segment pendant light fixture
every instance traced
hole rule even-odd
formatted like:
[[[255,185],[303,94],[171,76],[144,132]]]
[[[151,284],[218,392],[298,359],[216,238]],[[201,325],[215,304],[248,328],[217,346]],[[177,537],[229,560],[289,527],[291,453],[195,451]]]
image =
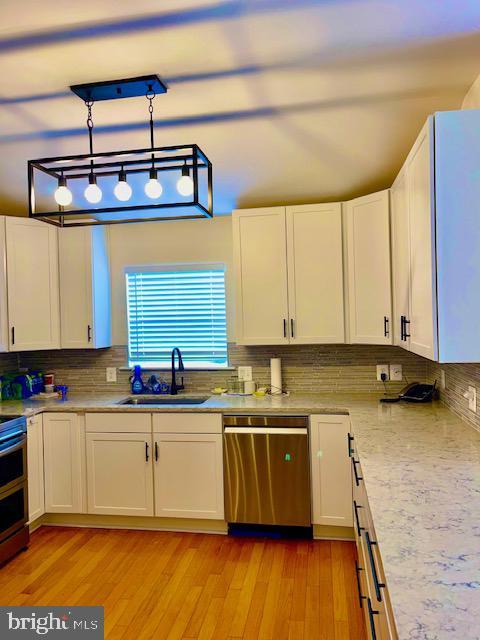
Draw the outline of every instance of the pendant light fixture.
[[[145,193],[149,198],[154,199],[160,198],[163,192],[163,188],[161,184],[158,180],[158,173],[155,167],[154,140],[153,106],[153,101],[156,94],[150,86],[145,98],[149,101],[149,108],[148,106],[149,116],[150,138],[150,143],[152,151],[152,166],[149,172],[149,179],[144,188]]]
[[[154,139],[153,104],[158,95],[167,91],[166,85],[156,75],[116,81],[108,81],[72,86],[71,90],[84,101],[87,108],[87,122],[89,153],[72,156],[43,158],[28,161],[29,217],[40,219],[55,225],[65,227],[184,219],[211,218],[213,214],[213,176],[212,165],[203,151],[195,144],[156,147]],[[150,147],[93,152],[93,123],[92,110],[94,103],[103,100],[114,100],[142,96],[148,100]],[[54,203],[58,208],[51,208]]]
[[[67,186],[67,181],[62,172],[60,177],[58,179],[58,186],[54,194],[54,198],[58,205],[62,207],[70,205],[72,202],[73,198],[72,194],[70,190]]]
[[[88,179],[88,185],[85,189],[84,196],[87,201],[92,204],[98,204],[102,198],[102,192],[100,188],[97,184],[97,180],[94,171],[94,162],[92,158],[91,163],[91,170]],[[89,139],[89,144],[90,154],[93,155],[93,122],[92,113],[93,101],[87,100],[85,104],[87,108],[87,124]]]

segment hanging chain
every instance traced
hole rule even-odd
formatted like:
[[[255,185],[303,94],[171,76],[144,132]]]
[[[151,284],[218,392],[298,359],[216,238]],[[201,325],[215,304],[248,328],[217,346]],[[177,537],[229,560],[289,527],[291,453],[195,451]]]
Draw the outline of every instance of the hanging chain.
[[[88,130],[89,140],[89,144],[90,154],[93,155],[93,126],[94,128],[92,113],[92,109],[94,102],[91,100],[85,100],[85,104],[87,108],[87,118],[86,122]],[[93,160],[92,163],[93,165]]]
[[[153,90],[151,85],[149,85],[147,93],[146,92],[146,97],[149,102],[148,110],[150,115],[150,123],[149,121],[150,129],[150,139],[151,149],[154,150],[154,133],[153,110],[153,100],[155,99],[156,95]],[[155,157],[152,151],[152,170],[154,167],[155,161]]]

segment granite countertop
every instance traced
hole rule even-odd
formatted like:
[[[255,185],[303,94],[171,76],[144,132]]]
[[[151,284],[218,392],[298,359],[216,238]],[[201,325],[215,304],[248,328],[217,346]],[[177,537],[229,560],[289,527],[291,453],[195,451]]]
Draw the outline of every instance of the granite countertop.
[[[400,404],[379,404],[377,395],[331,393],[258,398],[213,396],[204,404],[185,408],[176,406],[144,407],[117,405],[127,395],[71,395],[67,402],[51,401],[12,402],[0,404],[0,414],[23,412],[27,415],[44,411],[174,411],[238,413],[267,412],[307,414],[314,413],[350,413],[358,456],[359,455],[398,632],[400,640],[480,640],[480,450],[480,433],[464,423],[438,402],[424,405]]]

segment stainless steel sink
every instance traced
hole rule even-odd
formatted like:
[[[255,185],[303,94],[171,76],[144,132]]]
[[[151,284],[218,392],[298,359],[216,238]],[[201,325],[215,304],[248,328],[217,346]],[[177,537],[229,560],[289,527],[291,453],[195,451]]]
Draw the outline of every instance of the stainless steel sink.
[[[200,405],[206,402],[209,398],[209,396],[167,396],[164,395],[160,396],[147,396],[129,397],[119,402],[118,404],[125,405],[134,405],[138,406],[149,405]]]

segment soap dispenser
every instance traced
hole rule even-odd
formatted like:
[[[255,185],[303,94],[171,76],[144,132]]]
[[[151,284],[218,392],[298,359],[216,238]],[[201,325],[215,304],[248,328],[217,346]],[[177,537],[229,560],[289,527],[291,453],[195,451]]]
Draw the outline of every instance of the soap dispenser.
[[[145,387],[142,378],[141,372],[141,368],[138,364],[134,368],[134,375],[130,378],[132,394],[136,394],[136,395],[144,393]]]

